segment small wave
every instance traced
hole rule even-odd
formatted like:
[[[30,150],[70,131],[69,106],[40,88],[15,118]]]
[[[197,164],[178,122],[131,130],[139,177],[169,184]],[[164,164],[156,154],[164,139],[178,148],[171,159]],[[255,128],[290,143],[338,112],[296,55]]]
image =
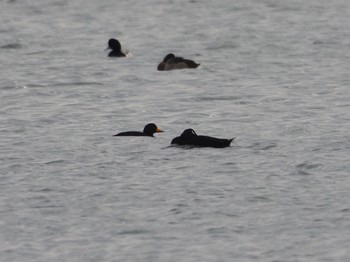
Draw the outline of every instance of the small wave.
[[[189,149],[193,149],[197,147],[190,145],[176,145],[174,144],[167,147],[168,148],[174,148]]]
[[[264,196],[255,196],[251,197],[247,200],[250,202],[256,203],[261,202],[271,202],[272,200],[271,198]]]
[[[242,99],[242,97],[236,96],[219,96],[215,97],[212,96],[208,97],[200,97],[193,99],[196,101],[233,101]]]
[[[1,90],[7,90],[16,89],[14,88],[16,87],[12,86],[7,85],[7,86],[0,87]]]
[[[227,228],[225,227],[212,227],[214,228],[210,228],[206,230],[209,234],[222,234],[227,232]]]
[[[53,191],[53,189],[49,188],[43,188],[37,191],[38,192],[49,192]]]
[[[61,208],[65,206],[61,205],[33,205],[35,206],[31,206],[31,208],[36,209],[40,209],[55,208]]]
[[[53,189],[45,187],[46,188],[37,189],[34,190],[32,189],[28,191],[35,192],[49,192],[53,191]]]
[[[54,161],[50,161],[45,163],[43,163],[47,165],[56,164],[64,163],[66,161],[64,160],[52,160]]]
[[[134,229],[132,230],[124,230],[118,233],[118,235],[128,235],[143,234],[148,233],[151,231],[140,229]]]
[[[321,166],[323,165],[319,164],[311,164],[307,162],[304,162],[304,163],[296,165],[296,168],[308,169],[308,170],[320,167]]]
[[[272,142],[270,143],[263,143],[257,142],[252,145],[249,147],[257,150],[269,150],[269,149],[277,147],[277,143]]]
[[[12,44],[8,44],[1,46],[1,48],[6,49],[18,49],[22,48],[22,45],[18,43],[10,43]]]
[[[312,164],[308,162],[304,162],[295,166],[296,172],[296,174],[301,175],[311,175],[311,174],[310,170],[318,168],[323,166],[320,164]]]
[[[33,52],[27,53],[24,55],[34,55],[45,54],[45,51],[37,51]]]
[[[210,46],[205,49],[208,50],[212,50],[210,51],[215,50],[228,49],[232,50],[231,49],[237,48],[240,46],[234,43],[228,42],[225,43],[222,43]]]
[[[175,209],[170,209],[172,210],[168,211],[176,215],[183,213],[179,208],[173,208]]]
[[[102,86],[105,84],[98,82],[67,82],[65,83],[56,83],[51,85],[54,86],[91,86],[95,85]]]

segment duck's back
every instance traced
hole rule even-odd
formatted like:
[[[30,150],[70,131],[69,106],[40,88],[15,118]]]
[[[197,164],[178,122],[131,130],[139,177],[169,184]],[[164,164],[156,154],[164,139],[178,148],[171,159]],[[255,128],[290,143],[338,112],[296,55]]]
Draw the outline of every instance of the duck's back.
[[[175,57],[176,56],[166,59],[158,65],[158,70],[163,71],[171,70],[176,69],[195,68],[197,68],[200,64],[197,63],[191,60],[182,58],[183,57]]]
[[[200,64],[195,63],[193,60],[185,59],[181,57],[176,57],[169,59],[166,63],[166,69],[169,68],[168,70],[172,69],[176,69],[193,68],[197,68]]]
[[[204,136],[198,135],[200,136],[195,136],[188,138],[180,137],[176,137],[172,140],[171,144],[181,145],[187,145],[199,147],[207,147],[220,148],[229,147],[234,138],[230,139],[222,139],[208,136]]]
[[[199,135],[194,140],[195,145],[205,147],[211,147],[218,148],[229,147],[233,139],[224,139],[207,136],[203,136]]]

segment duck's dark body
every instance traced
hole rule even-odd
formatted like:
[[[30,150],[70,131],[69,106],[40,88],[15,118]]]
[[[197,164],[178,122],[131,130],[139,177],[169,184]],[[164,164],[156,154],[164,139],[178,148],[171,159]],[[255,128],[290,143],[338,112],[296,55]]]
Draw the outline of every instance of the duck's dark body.
[[[148,135],[142,132],[138,131],[128,131],[126,132],[122,132],[115,135],[113,136],[154,136],[152,135]]]
[[[183,146],[186,145],[198,147],[207,147],[220,148],[229,147],[234,138],[230,139],[223,139],[207,136],[197,135],[193,129],[187,129],[180,135],[182,136],[176,137],[174,138],[171,143],[173,145],[179,145]]]
[[[113,50],[107,55],[110,57],[126,57],[126,55],[120,51],[117,51]]]
[[[177,57],[173,54],[168,54],[164,59],[158,66],[158,70],[160,71],[164,71],[176,69],[192,68],[196,68],[201,64],[198,64],[191,60],[182,58],[183,57]]]
[[[128,131],[119,133],[113,136],[146,136],[153,137],[153,134],[159,132],[164,132],[158,128],[155,124],[151,123],[145,126],[143,132],[137,131]]]

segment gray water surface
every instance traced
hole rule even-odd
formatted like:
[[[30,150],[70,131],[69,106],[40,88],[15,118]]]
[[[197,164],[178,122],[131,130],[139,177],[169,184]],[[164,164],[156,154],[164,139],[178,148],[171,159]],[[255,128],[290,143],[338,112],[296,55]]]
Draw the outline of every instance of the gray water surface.
[[[350,2],[346,0],[237,1],[179,0],[111,1],[53,0],[22,1],[0,1],[0,142],[0,261],[264,261],[349,261],[350,257],[350,141]],[[169,147],[171,139],[191,127],[199,134],[228,138],[236,137],[231,147],[222,149],[200,148],[188,149]],[[157,64],[170,52],[202,63],[198,69],[157,72]],[[153,122],[166,132],[151,137],[112,137],[118,132],[143,129],[144,125]],[[133,56],[121,59],[108,58],[105,49],[110,37],[117,38]]]

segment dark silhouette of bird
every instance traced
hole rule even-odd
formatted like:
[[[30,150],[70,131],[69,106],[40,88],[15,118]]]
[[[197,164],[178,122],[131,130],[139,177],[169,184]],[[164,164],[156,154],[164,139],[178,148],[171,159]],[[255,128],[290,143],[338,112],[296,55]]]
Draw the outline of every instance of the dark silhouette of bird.
[[[164,71],[176,69],[193,68],[197,68],[200,64],[197,63],[191,60],[182,58],[183,57],[177,57],[173,54],[171,53],[167,55],[166,55],[162,62],[158,65],[158,70],[160,71]]]
[[[198,135],[196,133],[193,129],[185,129],[181,135],[182,136],[176,137],[174,138],[171,143],[173,145],[178,145],[183,146],[185,145],[199,147],[207,147],[220,148],[229,147],[234,138],[230,139],[222,139],[208,136]]]
[[[137,131],[132,131],[122,132],[115,135],[113,136],[145,136],[154,137],[154,133],[163,132],[162,130],[157,127],[154,123],[150,123],[145,126],[143,132]]]
[[[108,55],[110,57],[126,57],[126,53],[123,52],[121,46],[120,42],[116,39],[112,39],[114,38],[110,39],[109,38],[107,51],[108,49],[112,49]]]

